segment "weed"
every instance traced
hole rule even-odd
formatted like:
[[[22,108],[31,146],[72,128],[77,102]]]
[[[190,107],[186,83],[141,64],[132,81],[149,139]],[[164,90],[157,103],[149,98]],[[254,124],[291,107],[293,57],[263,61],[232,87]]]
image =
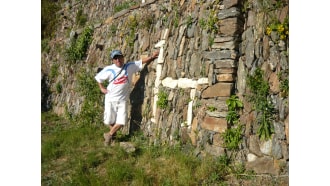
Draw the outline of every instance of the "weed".
[[[87,16],[85,13],[84,15],[82,9],[79,9],[77,13],[75,22],[80,26],[85,26],[85,25],[87,21]]]
[[[49,43],[49,39],[43,39],[41,42],[41,51],[47,53],[49,53],[51,48],[50,49]]]
[[[285,80],[281,81],[280,87],[280,91],[282,92],[283,97],[287,97],[289,93],[289,80],[287,79],[283,79]]]
[[[152,14],[148,13],[145,15],[140,17],[140,22],[139,20],[141,27],[142,28],[143,28],[147,30],[149,30],[154,21],[154,16]]]
[[[237,112],[233,110],[229,110],[226,116],[227,123],[231,125],[237,124],[238,122],[239,116]]]
[[[201,28],[206,30],[211,33],[216,33],[218,29],[217,26],[217,22],[219,21],[215,10],[210,10],[210,13],[207,15],[209,15],[206,20],[202,18],[202,19],[199,20],[199,24]]]
[[[179,95],[182,96],[184,95],[185,91],[183,88],[179,88]]]
[[[229,110],[231,111],[235,111],[239,109],[243,108],[243,103],[239,100],[237,95],[233,95],[228,99],[226,101],[226,105],[227,105]]]
[[[211,105],[212,106],[208,106],[207,109],[208,111],[213,112],[217,110],[217,108],[216,107]]]
[[[202,64],[201,71],[200,73],[202,77],[206,77],[207,76],[206,71],[206,64],[203,60]]]
[[[116,32],[118,28],[117,29],[118,25],[116,25],[112,24],[109,28],[111,34],[114,35],[115,35]]]
[[[172,15],[174,15],[173,22],[174,27],[177,28],[179,25],[180,11],[179,7],[177,3],[174,3],[173,7],[173,11]]]
[[[289,85],[288,72],[286,71],[284,72],[280,72],[278,75],[280,83],[280,86],[281,96],[285,98],[286,97],[289,95]]]
[[[137,4],[137,2],[130,0],[131,1],[126,1],[119,4],[114,7],[114,13],[120,12],[122,10],[127,9]]]
[[[161,90],[158,94],[158,98],[157,103],[156,103],[159,108],[164,109],[168,107],[168,95],[165,91]]]
[[[58,94],[62,93],[62,85],[59,81],[56,85],[56,91]]]
[[[259,68],[257,68],[254,73],[253,75],[248,75],[247,80],[247,84],[251,92],[251,94],[247,96],[248,100],[252,103],[257,113],[257,122],[259,126],[257,133],[260,139],[265,140],[269,139],[274,131],[274,127],[272,123],[274,110],[274,106],[272,104],[268,99],[269,91],[269,84],[264,79],[262,70]]]
[[[242,138],[242,125],[239,125],[235,128],[230,128],[225,131],[222,135],[224,139],[224,146],[229,150],[237,150],[239,147],[240,142],[241,144]]]
[[[191,27],[192,23],[193,23],[193,19],[191,15],[189,15],[186,19],[186,23],[188,28]]]
[[[195,103],[194,101],[193,109],[194,111],[197,107],[198,108],[202,105],[200,100],[196,99]]]
[[[211,35],[209,35],[208,38],[208,42],[209,46],[212,46],[214,43],[214,37]]]
[[[128,16],[128,18],[126,22],[127,29],[129,30],[129,34],[127,35],[125,39],[129,46],[133,46],[134,44],[134,42],[136,38],[135,33],[138,26],[138,20],[136,15],[132,15]]]
[[[238,98],[238,96],[234,95],[231,96],[231,97],[226,100],[226,104],[228,107],[228,112],[226,118],[228,124],[234,126],[232,125],[237,125],[236,127],[230,128],[225,131],[226,132],[221,135],[224,139],[224,143],[226,148],[230,150],[236,150],[238,149],[242,139],[241,132],[242,134],[242,125],[239,124],[239,116],[238,111],[243,108],[243,104]]]
[[[241,10],[243,13],[249,12],[247,11],[251,8],[252,4],[249,0],[243,0],[245,1],[241,4],[243,4]]]
[[[50,79],[53,79],[57,77],[59,73],[58,74],[59,65],[60,64],[56,63],[52,65],[50,71],[50,76],[49,74]]]

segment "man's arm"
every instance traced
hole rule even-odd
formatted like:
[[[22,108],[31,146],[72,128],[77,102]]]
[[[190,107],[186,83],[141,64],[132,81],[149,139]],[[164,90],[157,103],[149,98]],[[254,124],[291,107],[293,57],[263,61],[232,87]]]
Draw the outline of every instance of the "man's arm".
[[[107,89],[104,87],[102,83],[98,82],[99,87],[102,93],[106,94],[107,93]]]
[[[148,63],[146,64],[148,64],[152,61],[158,57],[159,53],[159,51],[154,52],[150,57],[143,58],[142,60],[142,64]]]

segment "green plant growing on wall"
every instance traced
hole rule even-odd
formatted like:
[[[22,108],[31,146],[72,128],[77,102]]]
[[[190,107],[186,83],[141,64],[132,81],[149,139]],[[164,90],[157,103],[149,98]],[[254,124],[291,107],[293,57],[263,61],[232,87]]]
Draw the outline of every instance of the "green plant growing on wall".
[[[144,108],[142,116],[146,118],[149,118],[149,114],[151,111],[150,104],[146,104],[145,108]]]
[[[257,68],[254,73],[253,75],[248,75],[247,80],[247,86],[249,87],[251,94],[247,96],[248,101],[252,103],[254,108],[257,113],[257,120],[256,120],[259,125],[259,127],[257,133],[260,139],[263,140],[268,140],[274,132],[274,127],[272,123],[273,119],[274,107],[271,102],[271,101],[268,100],[269,90],[269,86],[268,82],[264,80],[263,73],[263,71],[259,68]]]
[[[157,106],[162,109],[166,109],[168,106],[168,95],[164,90],[160,90],[160,92],[158,94],[158,99],[156,103]]]
[[[280,91],[282,92],[282,96],[285,97],[287,97],[289,94],[289,80],[287,79],[285,79],[281,81],[280,86]]]
[[[274,22],[270,24],[266,27],[266,33],[269,37],[270,36],[272,31],[274,31],[278,33],[280,37],[281,40],[286,40],[288,38],[289,34],[289,22],[287,17],[283,23],[281,23],[278,21]]]
[[[117,29],[118,25],[112,24],[109,28],[111,35],[114,35],[116,32],[118,28]]]
[[[129,46],[133,46],[134,45],[135,37],[136,39],[135,34],[136,30],[138,26],[138,20],[136,15],[132,15],[128,16],[126,23],[127,29],[129,30],[129,34],[127,35],[125,39]]]
[[[167,26],[169,21],[168,18],[168,16],[164,15],[164,17],[163,15],[161,19],[164,26]]]
[[[198,108],[202,105],[200,100],[196,99],[195,99],[193,107],[193,110]]]
[[[281,8],[285,6],[286,6],[288,1],[284,0],[275,0],[277,1],[269,0],[257,0],[258,6],[259,4],[259,9],[263,12],[268,13],[268,14],[273,11]]]
[[[148,30],[150,29],[152,24],[153,24],[154,20],[154,18],[155,16],[150,13],[147,13],[147,15],[142,15],[142,16],[140,15],[139,19],[139,23],[140,27],[145,29]]]
[[[206,75],[206,64],[203,60],[202,64],[201,71],[200,73],[202,77],[206,77],[207,73]]]
[[[172,23],[176,29],[179,25],[180,12],[179,5],[176,3],[174,3],[172,9],[172,13],[171,13],[174,17],[172,19],[173,22]]]
[[[89,124],[97,123],[102,116],[103,98],[102,93],[101,93],[97,84],[95,81],[93,72],[87,72],[86,69],[82,69],[76,76],[77,80],[77,85],[76,90],[83,98],[83,100],[80,113],[79,114],[75,119],[80,123]]]
[[[43,39],[41,42],[41,51],[47,53],[49,53],[51,48],[50,49],[49,43],[49,39]]]
[[[286,70],[284,71],[282,73],[282,71],[278,73],[278,75],[280,83],[280,95],[285,98],[288,97],[289,93],[289,83],[288,74],[288,70]]]
[[[191,15],[189,15],[186,19],[186,21],[187,27],[191,27],[192,23],[193,23],[193,19]]]
[[[206,20],[202,18],[202,19],[199,20],[199,24],[201,28],[206,30],[211,33],[216,33],[218,29],[217,24],[219,20],[218,18],[215,10],[210,10],[210,13],[207,15],[209,15]]]
[[[242,126],[239,122],[239,116],[238,111],[243,108],[243,103],[239,100],[237,95],[233,95],[225,101],[228,108],[228,112],[226,117],[227,123],[228,123],[230,128],[227,129],[222,135],[224,142],[225,147],[229,149],[230,150],[235,150],[239,148],[239,144],[241,143],[242,139],[242,134],[241,136],[242,130]],[[236,127],[233,125],[237,125]]]
[[[227,105],[229,110],[231,111],[235,111],[239,109],[243,108],[243,104],[242,101],[239,100],[237,95],[233,95],[231,96],[230,97],[230,98],[226,100],[226,105]]]
[[[85,14],[83,14],[83,10],[81,9],[79,9],[77,13],[75,22],[80,26],[85,26],[86,22],[87,22],[87,15]]]
[[[236,128],[230,128],[225,131],[222,135],[224,140],[225,147],[229,150],[237,150],[239,147],[240,142],[241,144],[242,138],[242,125],[239,124]]]
[[[226,116],[227,123],[231,125],[237,124],[238,122],[239,116],[237,112],[233,110],[229,110]]]
[[[209,46],[212,46],[214,43],[214,37],[211,35],[209,35],[208,38],[208,42]]]
[[[130,1],[126,1],[119,4],[114,7],[114,13],[120,12],[122,10],[127,9],[135,5],[137,5],[137,2],[136,2],[132,0],[128,0]]]
[[[238,96],[234,95],[231,96],[231,97],[226,100],[226,104],[228,108],[228,112],[226,118],[227,122],[232,125],[234,124],[238,124],[239,116],[237,112],[239,111],[239,109],[243,108],[243,104],[238,98]]]
[[[208,111],[213,112],[217,110],[217,108],[215,106],[211,105],[212,106],[208,106],[207,109]]]
[[[53,79],[57,77],[59,73],[58,71],[59,67],[59,64],[56,63],[52,65],[50,71],[50,76],[49,74],[50,79]]]
[[[56,92],[60,94],[61,92],[62,94],[62,85],[59,81],[56,85]]]
[[[72,39],[70,46],[65,50],[66,59],[71,62],[75,62],[82,59],[86,56],[86,51],[87,53],[88,48],[92,41],[93,29],[90,27],[85,27],[85,28],[81,34],[79,35],[77,39]]]
[[[183,96],[184,94],[184,89],[183,88],[179,88],[178,91],[180,96]]]
[[[244,0],[242,4],[241,12],[242,11],[244,13],[249,12],[247,11],[251,8],[251,4],[252,4],[249,0]]]

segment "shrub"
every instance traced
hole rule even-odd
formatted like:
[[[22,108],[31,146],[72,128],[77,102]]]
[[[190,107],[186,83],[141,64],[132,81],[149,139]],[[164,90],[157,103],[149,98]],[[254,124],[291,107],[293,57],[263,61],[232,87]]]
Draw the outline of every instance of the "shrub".
[[[67,60],[71,62],[75,62],[82,59],[86,56],[86,52],[88,48],[92,41],[93,29],[90,27],[86,27],[82,33],[83,34],[79,35],[77,39],[72,39],[71,43],[69,47],[66,51],[66,56]]]

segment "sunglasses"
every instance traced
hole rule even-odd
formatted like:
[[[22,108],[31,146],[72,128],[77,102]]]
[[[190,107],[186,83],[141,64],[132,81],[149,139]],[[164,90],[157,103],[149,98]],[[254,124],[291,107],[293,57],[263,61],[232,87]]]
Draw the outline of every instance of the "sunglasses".
[[[113,59],[117,59],[115,60],[122,58],[124,56],[118,55],[116,56],[114,56]]]

